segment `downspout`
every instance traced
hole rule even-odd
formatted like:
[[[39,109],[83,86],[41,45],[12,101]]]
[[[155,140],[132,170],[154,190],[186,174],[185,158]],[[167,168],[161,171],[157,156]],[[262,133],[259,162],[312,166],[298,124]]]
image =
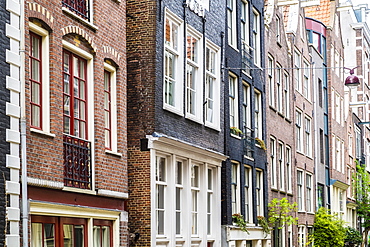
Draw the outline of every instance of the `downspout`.
[[[22,215],[22,230],[23,238],[22,236],[23,247],[28,247],[28,205],[27,182],[27,165],[26,142],[26,122],[25,99],[25,0],[20,0],[20,59],[21,57],[20,78],[21,89],[20,96],[21,117],[20,121],[21,133],[21,185],[21,193]]]

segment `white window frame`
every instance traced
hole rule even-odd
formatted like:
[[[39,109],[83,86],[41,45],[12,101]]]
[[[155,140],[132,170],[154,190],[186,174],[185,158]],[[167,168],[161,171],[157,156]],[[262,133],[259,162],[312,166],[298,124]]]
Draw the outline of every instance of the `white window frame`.
[[[305,148],[306,156],[311,157],[312,157],[312,134],[311,132],[312,128],[311,123],[311,118],[306,115],[305,118]]]
[[[285,117],[288,119],[290,119],[290,87],[289,74],[284,70],[284,103],[284,107]]]
[[[168,164],[168,158],[164,156],[157,155],[155,158],[156,158],[155,174],[155,189],[156,193],[155,200],[155,221],[156,225],[155,229],[157,237],[158,236],[164,236],[168,234],[167,232],[166,219],[168,212],[166,212],[166,204],[167,184]],[[158,199],[159,197],[157,193],[160,193],[158,187],[163,186],[163,208],[159,208],[158,203]],[[164,177],[162,181],[160,177],[161,176],[157,162],[160,162],[161,159],[165,160],[164,161]],[[163,234],[159,229],[159,217],[158,219],[159,212],[163,212]]]
[[[285,176],[285,168],[284,153],[285,155],[284,143],[280,142],[278,142],[278,157],[279,181],[279,190],[281,191],[285,191],[285,181],[286,177]]]
[[[251,127],[251,109],[250,90],[250,85],[244,81],[242,86],[243,88],[243,107],[242,105],[243,111],[243,128],[242,130],[245,135],[250,136],[251,136],[252,133],[250,133]]]
[[[277,164],[277,160],[276,149],[277,151],[276,144],[276,139],[272,137],[270,139],[270,154],[271,178],[271,188],[276,189],[277,189],[277,167],[276,162]]]
[[[231,162],[232,167],[231,168],[231,194],[232,192],[231,199],[232,216],[234,214],[239,214],[241,213],[240,200],[240,167],[239,163],[235,162]],[[235,198],[232,197],[234,196]]]
[[[237,49],[237,29],[236,21],[237,23],[236,9],[237,11],[236,4],[236,0],[227,0],[227,18],[228,38],[228,44],[235,49]]]
[[[304,212],[305,208],[304,206],[305,202],[304,191],[304,180],[305,182],[304,176],[304,172],[301,170],[297,170],[297,200],[298,212]]]
[[[118,143],[117,132],[118,134],[117,128],[118,124],[117,117],[117,81],[116,77],[117,72],[115,67],[105,62],[104,65],[104,70],[108,71],[110,74],[110,84],[111,82],[110,89],[111,87],[110,94],[111,108],[110,110],[111,116],[110,122],[111,120],[111,150],[107,150],[104,152],[114,154],[122,156],[121,155],[123,154],[118,153]]]
[[[310,101],[311,99],[311,83],[310,79],[311,75],[310,70],[310,65],[308,61],[304,60],[303,78],[303,93],[304,97]]]
[[[287,178],[286,176],[287,184],[287,191],[288,193],[292,193],[292,152],[291,147],[287,146],[286,147],[286,156],[285,154],[286,160],[286,170]]]
[[[207,170],[207,235],[210,236],[213,234],[213,227],[214,201],[214,183],[215,175],[214,177],[215,169],[208,167]]]
[[[302,127],[303,129],[302,118],[302,112],[297,109],[296,112],[295,124],[296,126],[296,144],[297,152],[303,153],[303,132]]]
[[[255,137],[262,139],[262,130],[263,126],[262,117],[262,95],[260,91],[256,89],[254,91],[254,114],[255,132]]]
[[[263,171],[259,169],[256,169],[256,187],[255,185],[256,193],[256,206],[257,216],[264,216],[264,192],[263,185],[264,187],[263,178]]]
[[[182,236],[183,232],[183,226],[182,228],[183,218],[183,206],[184,208],[183,203],[185,197],[184,194],[184,175],[186,164],[184,161],[180,160],[176,160],[175,165],[175,234],[181,236]],[[181,172],[179,172],[179,164],[181,164]],[[179,225],[179,229],[177,228],[178,226],[177,221],[180,220]],[[179,219],[178,220],[177,215],[179,215]],[[178,197],[177,193],[179,193]],[[179,200],[179,202],[176,201]]]
[[[260,32],[261,26],[261,22],[260,18],[261,18],[259,13],[254,7],[253,9],[253,22],[252,26],[253,38],[253,42],[254,54],[253,59],[254,57],[254,63],[256,66],[260,66],[261,64],[261,30]]]
[[[313,211],[313,178],[312,174],[306,173],[306,206],[307,212],[308,212],[312,213]]]
[[[40,96],[41,100],[42,117],[41,128],[42,129],[30,128],[31,132],[35,132],[49,136],[55,137],[55,134],[52,134],[50,128],[50,70],[50,58],[49,54],[50,50],[49,32],[45,29],[37,25],[32,22],[29,22],[29,31],[41,36],[41,54],[42,64],[41,79],[42,83],[41,88],[42,95]]]
[[[294,50],[294,74],[295,84],[295,88],[298,92],[302,93],[302,83],[301,66],[301,54],[298,50]]]
[[[177,33],[176,37],[177,49],[171,48],[171,42],[166,44],[166,25],[164,25],[164,37],[164,52],[163,57],[166,58],[167,54],[171,54],[175,60],[173,69],[175,74],[174,78],[173,93],[173,104],[166,103],[166,80],[169,78],[166,78],[166,61],[167,60],[163,59],[163,109],[170,111],[178,115],[183,116],[183,105],[184,75],[184,71],[183,67],[184,59],[183,52],[184,54],[184,46],[183,39],[184,41],[183,30],[183,20],[178,17],[171,12],[167,9],[165,9],[165,24],[167,19],[168,21],[169,19],[171,31],[172,29],[172,24],[177,26]]]
[[[283,114],[283,88],[282,79],[283,77],[281,65],[277,63],[276,66],[277,67],[276,74],[276,88],[277,100],[276,98],[277,104],[277,111]]]
[[[191,168],[190,166],[191,172],[191,202],[192,200],[191,206],[192,204],[191,213],[191,235],[193,236],[197,236],[200,234],[199,229],[199,218],[200,210],[201,188],[200,184],[201,170],[201,166],[198,164],[191,164]],[[197,167],[198,169],[198,177],[194,177],[194,181],[197,183],[192,183],[193,175],[193,170]]]
[[[205,102],[207,102],[205,111],[205,126],[218,130],[220,130],[220,68],[219,70],[220,64],[220,47],[217,46],[210,41],[206,39],[206,52],[208,48],[209,51],[214,53],[214,62],[213,60],[214,66],[213,71],[208,70],[206,64],[206,71],[205,86],[206,84],[205,93],[205,98],[206,96]],[[212,95],[210,95],[209,85],[207,81],[207,77],[213,78],[212,89]],[[213,106],[212,113],[208,113],[209,107],[209,102],[211,99],[213,102]],[[212,114],[212,119],[209,119],[209,114]],[[205,58],[205,62],[207,62],[207,58]],[[212,96],[212,99],[209,97]]]
[[[201,33],[197,31],[188,24],[186,30],[186,40],[190,36],[196,40],[196,50],[194,53],[194,60],[190,58],[186,58],[187,63],[186,64],[186,82],[185,89],[186,87],[185,98],[185,117],[198,123],[202,123],[203,119],[202,120],[203,110],[203,77],[204,79],[203,70],[203,65],[202,67],[203,59],[203,41]],[[193,78],[195,85],[192,86],[188,84],[189,77],[188,70],[189,67],[194,68],[194,72],[195,74]],[[193,109],[190,105],[190,96],[189,92],[195,93],[194,101],[191,103],[195,104]],[[186,47],[188,44],[186,42]]]
[[[298,247],[305,247],[306,245],[306,233],[305,228],[307,228],[303,225],[299,225],[298,228]]]
[[[229,113],[230,123],[230,127],[235,127],[239,129],[239,113],[238,108],[239,110],[238,103],[238,78],[233,74],[229,73]]]
[[[275,84],[274,67],[274,59],[269,53],[268,58],[268,62],[267,75],[269,86],[269,105],[275,108],[276,104],[275,103]]]
[[[244,166],[244,198],[245,202],[244,209],[245,215],[244,215],[246,223],[253,223],[253,206],[252,201],[253,203],[252,183],[252,168],[248,166]]]

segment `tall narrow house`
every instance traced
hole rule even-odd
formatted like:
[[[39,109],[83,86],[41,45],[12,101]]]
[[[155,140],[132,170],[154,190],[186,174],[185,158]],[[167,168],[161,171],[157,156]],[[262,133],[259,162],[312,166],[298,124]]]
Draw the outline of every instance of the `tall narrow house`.
[[[269,234],[265,234],[258,224],[258,218],[267,216],[267,192],[266,148],[265,144],[266,140],[265,83],[264,69],[265,65],[264,58],[264,36],[263,1],[242,1],[232,0],[227,2],[226,11],[225,52],[225,64],[224,68],[225,94],[225,153],[229,158],[223,163],[222,172],[222,216],[223,246],[235,247],[244,246],[268,246]],[[234,217],[242,217],[247,224],[248,233],[233,223]]]
[[[28,200],[24,206],[28,208],[29,232],[23,232],[23,236],[28,236],[31,246],[102,246],[107,247],[128,245],[126,204],[128,196],[127,162],[126,95],[126,72],[125,37],[126,1],[101,0],[97,1],[40,0],[25,3],[25,50],[25,90],[26,134],[25,153],[22,157],[22,164],[27,172],[26,176],[27,190],[22,194],[23,200]]]
[[[175,246],[214,247],[221,246],[221,164],[226,158],[224,154],[224,85],[222,69],[223,64],[225,20],[224,14],[226,7],[224,1],[194,1],[146,0],[141,2],[135,1],[127,1],[128,105],[128,141],[129,173],[129,198],[128,205],[131,246],[152,246],[171,247]]]
[[[295,160],[294,152],[295,148],[294,99],[293,72],[291,68],[292,56],[291,48],[288,42],[284,21],[284,13],[285,7],[276,4],[276,0],[265,1],[265,56],[266,94],[266,118],[267,132],[268,176],[269,201],[275,198],[279,199],[286,198],[291,204],[297,201]],[[297,229],[293,226],[284,225],[281,230],[277,225],[273,231],[271,246],[293,246]],[[291,213],[296,217],[295,213]]]

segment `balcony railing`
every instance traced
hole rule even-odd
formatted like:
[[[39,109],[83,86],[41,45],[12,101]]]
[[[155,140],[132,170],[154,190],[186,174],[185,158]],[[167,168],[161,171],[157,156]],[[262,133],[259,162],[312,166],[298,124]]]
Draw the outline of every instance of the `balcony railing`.
[[[250,75],[251,71],[251,67],[253,63],[253,48],[250,47],[250,46],[243,42],[242,45],[242,67],[243,71]]]
[[[85,189],[91,189],[91,176],[92,172],[91,167],[91,143],[86,140],[64,134],[63,138],[64,154],[64,185],[70,187]]]
[[[244,128],[243,135],[244,153],[245,151],[244,155],[248,156],[246,157],[254,158],[254,152],[255,144],[254,131],[250,128],[245,126]]]
[[[62,0],[62,5],[67,8],[72,12],[73,12],[82,18],[87,20],[90,21],[89,0]]]

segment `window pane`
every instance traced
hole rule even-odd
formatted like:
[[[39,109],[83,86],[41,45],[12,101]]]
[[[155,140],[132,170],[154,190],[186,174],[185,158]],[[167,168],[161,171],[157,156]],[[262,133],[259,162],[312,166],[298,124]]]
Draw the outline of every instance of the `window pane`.
[[[31,62],[31,79],[35,81],[40,81],[40,72],[41,74],[40,67],[40,61],[39,61],[32,59]]]
[[[40,120],[40,107],[35,105],[31,105],[32,116],[31,123],[32,126],[39,126],[41,125]]]
[[[102,234],[102,247],[109,247],[110,245],[110,227],[108,226],[102,226],[102,230],[101,228]]]
[[[31,226],[31,247],[42,247],[43,245],[42,241],[43,241],[42,227],[42,223],[32,223]]]
[[[93,229],[93,241],[94,247],[102,247],[101,244],[101,227],[99,226],[94,226]]]

